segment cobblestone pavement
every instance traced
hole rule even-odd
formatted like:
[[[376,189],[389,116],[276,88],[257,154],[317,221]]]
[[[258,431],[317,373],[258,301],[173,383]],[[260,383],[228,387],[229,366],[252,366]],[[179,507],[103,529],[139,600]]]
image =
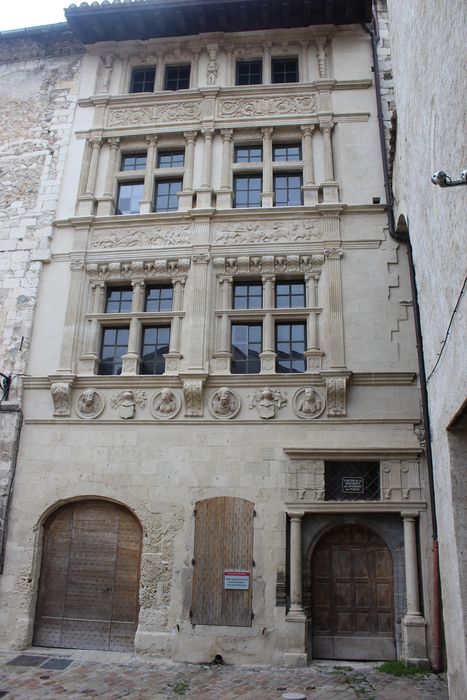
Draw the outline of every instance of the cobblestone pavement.
[[[25,652],[0,652],[0,696],[8,700],[32,700],[66,698],[85,700],[89,698],[141,700],[172,700],[183,698],[195,700],[280,700],[285,693],[300,693],[310,700],[448,700],[447,685],[444,675],[434,675],[398,678],[377,672],[374,664],[353,663],[346,665],[335,662],[316,662],[306,668],[299,669],[241,666],[243,667],[164,663],[137,659],[130,655],[95,652],[53,651],[38,649]],[[62,670],[52,667],[65,665],[71,662]]]

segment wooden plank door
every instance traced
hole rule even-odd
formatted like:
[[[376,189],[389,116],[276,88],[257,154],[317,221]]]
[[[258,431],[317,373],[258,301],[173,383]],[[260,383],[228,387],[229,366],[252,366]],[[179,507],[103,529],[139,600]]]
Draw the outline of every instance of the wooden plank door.
[[[251,626],[253,531],[254,504],[243,499],[228,497],[221,497],[199,501],[196,506],[192,607],[192,624],[240,626]],[[241,571],[250,572],[248,590],[224,590],[224,571]]]
[[[83,648],[107,650],[132,650],[137,621],[141,543],[141,532],[139,524],[130,512],[114,504],[102,501],[85,501],[68,504],[54,513],[45,524],[43,553],[34,638],[34,644],[71,648]]]
[[[391,555],[383,540],[368,528],[355,525],[336,527],[321,539],[316,547],[312,559],[312,624],[313,630],[312,653],[315,658],[356,659],[368,660],[395,659],[393,572]]]

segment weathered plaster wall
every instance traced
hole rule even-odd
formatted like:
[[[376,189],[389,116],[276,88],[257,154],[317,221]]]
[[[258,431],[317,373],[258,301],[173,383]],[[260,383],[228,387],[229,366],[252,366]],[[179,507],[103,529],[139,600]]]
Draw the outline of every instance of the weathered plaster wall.
[[[466,187],[443,189],[432,185],[430,177],[433,172],[444,169],[455,180],[466,166],[465,37],[467,5],[461,0],[446,3],[388,0],[398,122],[394,182],[396,222],[401,214],[407,221],[413,248],[419,296],[432,429],[446,642],[451,698],[464,698],[467,676],[466,624],[467,620],[467,554],[461,535],[465,531],[466,491],[459,488],[459,470],[449,449],[449,424],[464,405],[467,394],[465,356],[467,320],[465,294],[461,298],[466,268],[465,237],[465,209]]]

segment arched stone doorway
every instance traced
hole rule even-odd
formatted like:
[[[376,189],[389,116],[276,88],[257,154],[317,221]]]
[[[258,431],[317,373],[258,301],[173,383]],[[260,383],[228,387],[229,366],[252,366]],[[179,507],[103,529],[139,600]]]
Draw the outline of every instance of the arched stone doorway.
[[[389,550],[382,538],[369,528],[361,525],[349,524],[335,527],[322,536],[313,551],[311,564],[312,658],[322,658],[356,660],[387,660],[396,658],[396,650],[394,630],[394,587],[392,558]]]
[[[44,525],[43,547],[33,644],[53,647],[126,651],[133,650],[138,614],[139,585],[142,536],[141,528],[135,516],[125,508],[114,503],[97,500],[70,502],[50,515]]]

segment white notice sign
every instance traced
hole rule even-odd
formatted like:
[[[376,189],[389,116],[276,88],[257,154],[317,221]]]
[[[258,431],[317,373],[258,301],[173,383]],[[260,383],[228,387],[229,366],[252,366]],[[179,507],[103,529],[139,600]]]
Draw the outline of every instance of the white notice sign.
[[[226,571],[225,569],[224,574],[224,590],[248,590],[249,586],[250,572],[242,570]]]

